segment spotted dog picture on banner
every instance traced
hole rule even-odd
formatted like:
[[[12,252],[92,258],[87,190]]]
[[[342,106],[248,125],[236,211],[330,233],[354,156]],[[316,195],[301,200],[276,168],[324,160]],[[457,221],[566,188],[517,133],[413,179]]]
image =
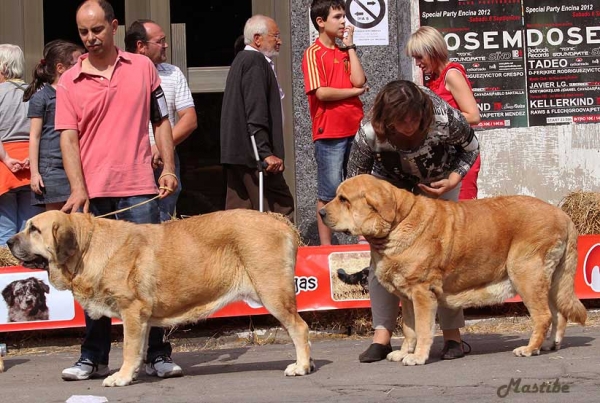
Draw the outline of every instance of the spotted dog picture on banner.
[[[302,312],[341,309],[370,308],[368,276],[370,269],[370,246],[366,244],[349,244],[326,246],[303,246],[299,248],[296,264],[296,297],[298,310]],[[7,322],[9,313],[6,301],[0,301],[0,332],[85,327],[85,315],[79,304],[74,301],[71,293],[67,291],[59,291],[49,286],[49,293],[45,293],[48,310],[48,318],[22,322]],[[579,236],[578,249],[578,268],[575,280],[575,290],[580,299],[600,299],[600,235]],[[33,276],[48,286],[47,274],[42,271],[34,271],[21,267],[0,267],[0,292],[15,281],[27,280]],[[242,300],[225,306],[210,318],[239,317],[253,315],[265,315],[269,312],[263,307],[251,307]],[[504,301],[507,303],[520,302],[519,296]],[[123,324],[119,319],[113,319],[112,324],[117,325]],[[36,315],[43,309],[33,313]]]
[[[480,109],[481,121],[476,129],[524,127],[528,126],[524,55],[523,49],[521,0],[449,0],[445,1],[435,0],[420,0],[420,24],[436,27],[444,36],[449,49],[450,60],[460,63],[464,66],[473,88],[474,95]]]
[[[70,291],[60,291],[54,288],[49,282],[47,272],[40,271],[0,274],[0,290],[2,297],[0,304],[0,324],[5,323],[70,320],[74,318],[75,314],[74,299]]]
[[[575,123],[589,123],[600,122],[600,0],[578,1],[550,0],[541,1],[523,0],[525,24],[527,63],[527,85],[529,104],[529,126]]]

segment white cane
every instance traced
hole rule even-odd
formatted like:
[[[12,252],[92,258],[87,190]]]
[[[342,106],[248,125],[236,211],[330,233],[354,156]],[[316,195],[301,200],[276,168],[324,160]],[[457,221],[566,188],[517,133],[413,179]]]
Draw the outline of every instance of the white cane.
[[[262,212],[264,211],[263,198],[263,164],[260,160],[254,135],[251,135],[251,140],[252,144],[258,171],[259,177],[259,211]]]

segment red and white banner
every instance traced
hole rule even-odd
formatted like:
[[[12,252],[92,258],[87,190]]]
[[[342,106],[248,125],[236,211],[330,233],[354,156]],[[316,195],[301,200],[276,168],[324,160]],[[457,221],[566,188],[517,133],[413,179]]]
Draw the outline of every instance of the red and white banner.
[[[0,332],[77,327],[85,326],[83,311],[69,291],[58,291],[49,283],[46,271],[28,269],[21,267],[0,267],[0,287],[4,300],[0,302]],[[342,269],[345,273],[350,274],[358,272],[369,266],[369,245],[340,245],[327,247],[303,247],[299,249],[296,267],[296,290],[298,310],[305,311],[357,308],[368,308],[370,305],[368,292],[359,284],[350,285],[342,282],[338,276],[338,270]],[[600,298],[600,235],[579,236],[578,249],[578,267],[575,283],[575,289],[579,299],[589,299]],[[45,292],[45,302],[48,309],[48,319],[16,322],[9,322],[10,301],[16,299],[9,293],[20,282],[26,281],[32,277],[36,278],[32,282],[47,284],[49,292]],[[236,302],[215,313],[212,317],[225,317],[269,314],[263,307],[253,307],[243,302]],[[505,302],[516,302],[521,300],[517,297]]]

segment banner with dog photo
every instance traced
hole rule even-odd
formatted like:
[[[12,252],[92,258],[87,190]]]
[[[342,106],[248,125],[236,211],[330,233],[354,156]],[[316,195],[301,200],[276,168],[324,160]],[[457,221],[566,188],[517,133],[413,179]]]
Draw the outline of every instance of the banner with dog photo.
[[[0,324],[27,322],[56,321],[69,321],[75,317],[75,302],[71,291],[59,291],[50,284],[47,272],[28,270],[24,272],[15,268],[15,270],[3,270],[0,274],[0,291],[2,295],[3,303],[0,303]]]
[[[369,300],[368,280],[370,261],[370,251],[352,251],[350,252],[338,252],[329,254],[329,264],[332,299],[336,301],[353,300]]]
[[[317,246],[300,247],[297,254],[295,281],[298,311],[368,308],[370,304],[367,279],[369,272],[370,252],[369,245],[353,245]],[[10,295],[16,287],[14,282],[25,282],[32,277],[48,285],[48,293],[44,291],[48,313],[48,319],[37,319],[21,322],[9,322],[9,309],[4,299],[0,306],[0,332],[81,327],[85,326],[84,312],[69,291],[58,291],[50,285],[45,271],[33,271],[23,267],[0,267],[0,291],[6,290],[9,300],[14,297]],[[579,236],[578,249],[578,267],[575,279],[575,292],[579,299],[600,299],[600,235]],[[228,317],[269,314],[265,308],[258,304],[240,301],[228,305],[210,317]],[[508,303],[521,301],[518,296],[504,302]],[[113,319],[113,324],[121,324],[120,319]]]

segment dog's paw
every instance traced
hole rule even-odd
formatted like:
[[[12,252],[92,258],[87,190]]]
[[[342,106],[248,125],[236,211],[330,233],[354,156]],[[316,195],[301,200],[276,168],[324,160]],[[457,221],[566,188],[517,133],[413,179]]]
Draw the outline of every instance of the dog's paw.
[[[284,373],[286,376],[301,376],[306,375],[314,371],[316,367],[315,366],[314,362],[311,357],[309,365],[300,365],[297,363],[289,364]]]
[[[408,354],[408,353],[401,350],[395,350],[388,354],[386,358],[390,361],[395,362],[399,362],[403,360]]]
[[[513,354],[518,357],[529,357],[533,355],[539,355],[541,350],[537,349],[532,349],[527,346],[521,346],[523,347],[516,348],[513,350]]]
[[[418,356],[415,354],[407,354],[402,360],[402,364],[406,366],[423,365],[424,365],[427,359],[427,357]]]
[[[130,385],[133,379],[130,377],[123,376],[118,372],[116,372],[116,373],[104,379],[103,384],[103,386],[108,387],[121,386],[125,386]]]
[[[554,341],[556,342],[551,342],[543,345],[541,348],[541,350],[546,351],[557,351],[561,348],[561,344],[562,343]]]

